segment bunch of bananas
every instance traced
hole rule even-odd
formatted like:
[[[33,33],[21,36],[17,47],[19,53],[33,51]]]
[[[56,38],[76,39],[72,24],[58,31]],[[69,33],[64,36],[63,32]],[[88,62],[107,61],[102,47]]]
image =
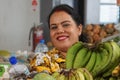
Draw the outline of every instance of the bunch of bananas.
[[[36,55],[31,59],[30,60],[29,64],[30,62],[30,71],[33,72],[31,71],[43,72],[47,72],[51,74],[54,72],[59,71],[63,68],[62,65],[63,67],[63,63],[65,63],[65,59],[61,57],[60,58],[59,51],[54,48],[53,49],[45,53],[36,53]]]
[[[109,76],[112,75],[112,72],[116,66],[120,63],[120,48],[116,42],[112,41],[108,41],[106,42],[102,42],[98,44],[93,46],[87,45],[82,42],[78,42],[76,43],[71,47],[69,49],[67,53],[66,60],[66,67],[67,69],[76,68],[80,68],[84,67],[85,68],[91,73],[95,80],[96,77],[97,79],[97,77],[102,75],[103,78],[104,76],[104,78]]]
[[[64,69],[60,72],[56,72],[51,75],[57,80],[93,80],[93,78],[89,71],[85,68],[79,68],[75,69],[68,69],[70,70]]]

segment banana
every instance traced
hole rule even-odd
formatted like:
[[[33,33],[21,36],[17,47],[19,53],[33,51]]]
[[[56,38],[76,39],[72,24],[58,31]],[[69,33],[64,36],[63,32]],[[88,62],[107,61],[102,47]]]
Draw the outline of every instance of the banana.
[[[101,63],[93,70],[95,71],[91,73],[95,76],[93,77],[95,77],[100,74],[104,72],[105,72],[106,68],[107,70],[106,66],[107,68],[111,62],[112,54],[113,53],[109,53],[107,49],[105,47],[110,48],[112,51],[112,48],[110,44],[106,42],[102,44],[102,47],[100,44],[99,51],[99,52],[102,58]],[[104,49],[103,47],[104,46]]]
[[[102,58],[101,53],[98,52],[100,51],[96,51],[96,61],[92,71],[91,72],[94,77],[96,74],[94,74],[95,69],[101,64]]]
[[[55,72],[51,75],[55,78],[56,78],[61,74],[59,72]]]
[[[94,78],[94,80],[100,80],[101,76],[96,76],[98,77]]]
[[[69,77],[66,76],[64,80],[69,80]]]
[[[114,70],[114,64],[108,71],[103,74],[103,77],[107,77],[111,75],[112,75],[112,71]]]
[[[65,75],[63,74],[59,74],[61,75],[57,76],[56,80],[65,80]]]
[[[74,44],[72,44],[74,45],[70,47],[67,52],[66,59],[66,68],[69,69],[73,67],[73,63],[74,59],[76,56],[76,55],[78,52],[83,46],[82,42],[78,42]]]
[[[120,48],[118,44],[116,42],[112,41],[110,42],[113,48],[114,53],[116,53],[117,57],[116,55],[116,60],[119,61],[120,61],[119,59],[120,57]]]
[[[99,53],[102,58],[102,60],[100,61],[96,60],[96,62],[100,62],[97,66],[97,68],[96,66],[92,72],[93,76],[95,76],[105,71],[106,69],[107,71],[107,66],[108,68],[110,64],[113,56],[112,49],[112,47],[110,43],[109,42],[105,42],[101,44],[100,44],[98,49],[97,52]],[[107,52],[105,51],[101,51],[102,47],[103,48],[107,50]],[[108,58],[107,56],[108,54]],[[106,53],[107,53],[107,54],[106,55]],[[105,55],[105,56],[104,57],[104,55]],[[101,63],[102,63],[102,64],[101,65]]]
[[[84,74],[85,78],[85,80],[93,80],[93,78],[90,72],[85,68],[78,68],[78,70],[79,70]]]
[[[88,51],[86,55],[87,56],[85,56],[83,61],[85,65],[87,64],[92,54],[92,52],[89,48]],[[85,67],[84,65],[83,67]]]
[[[90,72],[91,72],[95,64],[96,60],[96,52],[94,51],[92,51],[91,56],[88,63],[86,64],[85,68]]]
[[[75,75],[73,71],[70,71],[68,80],[77,80],[77,77],[76,79]]]
[[[109,80],[120,80],[115,77],[110,77]]]
[[[120,74],[120,65],[118,65],[113,69],[112,74],[113,77],[118,77]]]
[[[104,47],[109,53],[109,58],[108,59],[111,57],[109,66],[107,66],[108,70],[109,68],[110,67],[114,64],[110,64],[114,62],[115,58],[115,56],[117,55],[113,54],[113,48],[109,40],[107,43],[106,41],[103,45],[103,49]]]
[[[76,55],[75,60],[74,58],[73,68],[77,68],[85,66],[86,62],[84,62],[85,58],[87,54],[88,48],[84,47],[83,48],[82,47]]]
[[[78,69],[75,70],[77,71],[75,71],[77,76],[77,80],[85,80],[85,77],[83,73]]]
[[[120,60],[119,57],[120,59],[120,49],[118,45],[116,45],[118,44],[113,41],[108,42],[110,43],[113,49],[113,52],[112,50],[113,55],[111,61],[112,59],[111,63],[107,68],[107,72],[104,73],[103,76],[106,77],[110,75],[111,75],[113,69],[119,64]]]

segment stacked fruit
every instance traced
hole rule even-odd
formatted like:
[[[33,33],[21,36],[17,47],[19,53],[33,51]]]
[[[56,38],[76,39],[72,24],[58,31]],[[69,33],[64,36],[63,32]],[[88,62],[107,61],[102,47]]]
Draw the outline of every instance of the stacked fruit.
[[[41,52],[36,53],[34,57],[30,59],[29,58],[30,68],[31,73],[32,71],[43,72],[47,72],[51,74],[54,72],[59,71],[64,67],[64,64],[63,64],[65,61],[65,59],[61,57],[60,56],[59,51],[55,48],[53,48],[53,49],[45,53],[39,53]]]
[[[51,75],[57,80],[93,80],[93,78],[89,71],[85,68],[78,68],[76,69],[68,69],[70,70],[65,69],[60,72],[56,72]]]
[[[111,23],[111,24],[102,25],[96,24],[87,24],[83,30],[83,35],[85,35],[87,39],[87,41],[85,42],[91,43],[95,43],[100,41],[104,38],[114,35],[119,33],[119,32],[115,27],[115,25]]]
[[[104,42],[94,45],[96,44],[92,45],[94,44],[87,44],[82,42],[78,42],[76,43],[71,47],[69,49],[67,53],[66,60],[66,67],[67,69],[76,68],[80,68],[84,67],[85,68],[91,73],[94,78],[94,79],[100,76],[104,77],[105,78],[113,74],[112,73],[112,72],[115,67],[119,64],[120,60],[120,48],[116,42],[112,41],[106,41],[108,42]]]

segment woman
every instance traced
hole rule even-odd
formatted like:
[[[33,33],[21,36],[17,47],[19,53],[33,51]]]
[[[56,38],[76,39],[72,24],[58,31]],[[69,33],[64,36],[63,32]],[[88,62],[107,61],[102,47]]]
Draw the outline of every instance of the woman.
[[[33,61],[37,61],[37,59],[36,60],[32,60],[31,63],[32,66],[30,66],[34,68],[32,69],[35,70],[39,72],[44,71],[48,71],[50,73],[57,71],[58,71],[65,68],[65,61],[66,55],[68,48],[72,46],[75,43],[79,41],[79,36],[81,35],[82,29],[81,21],[79,16],[72,7],[71,7],[67,5],[63,4],[63,5],[56,6],[51,12],[49,16],[48,21],[50,32],[50,34],[51,40],[55,48],[54,48],[46,53],[44,57],[43,58],[40,54],[41,59],[43,59],[42,62],[44,63],[41,63],[41,60],[40,60],[39,64],[37,64],[38,65],[40,66],[36,66],[36,64],[36,62]],[[38,62],[39,60],[38,58]],[[43,53],[42,54],[43,56]]]
[[[55,48],[59,50],[60,52],[61,50],[61,54],[65,56],[66,56],[66,53],[69,47],[73,45],[75,43],[79,41],[79,36],[81,35],[82,29],[81,20],[79,14],[71,7],[65,4],[61,4],[63,5],[59,5],[54,8],[51,12],[48,19],[48,23],[50,30],[50,34],[51,40]]]

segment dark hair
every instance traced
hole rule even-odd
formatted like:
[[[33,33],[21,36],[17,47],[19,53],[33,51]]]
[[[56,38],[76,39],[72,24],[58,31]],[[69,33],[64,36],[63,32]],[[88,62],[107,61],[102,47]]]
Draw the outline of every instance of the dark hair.
[[[77,25],[80,25],[81,23],[81,19],[78,13],[76,12],[78,11],[73,10],[75,9],[66,4],[60,4],[62,5],[55,6],[51,12],[48,17],[48,25],[50,25],[50,18],[53,13],[59,11],[64,11],[68,14],[70,15]]]

